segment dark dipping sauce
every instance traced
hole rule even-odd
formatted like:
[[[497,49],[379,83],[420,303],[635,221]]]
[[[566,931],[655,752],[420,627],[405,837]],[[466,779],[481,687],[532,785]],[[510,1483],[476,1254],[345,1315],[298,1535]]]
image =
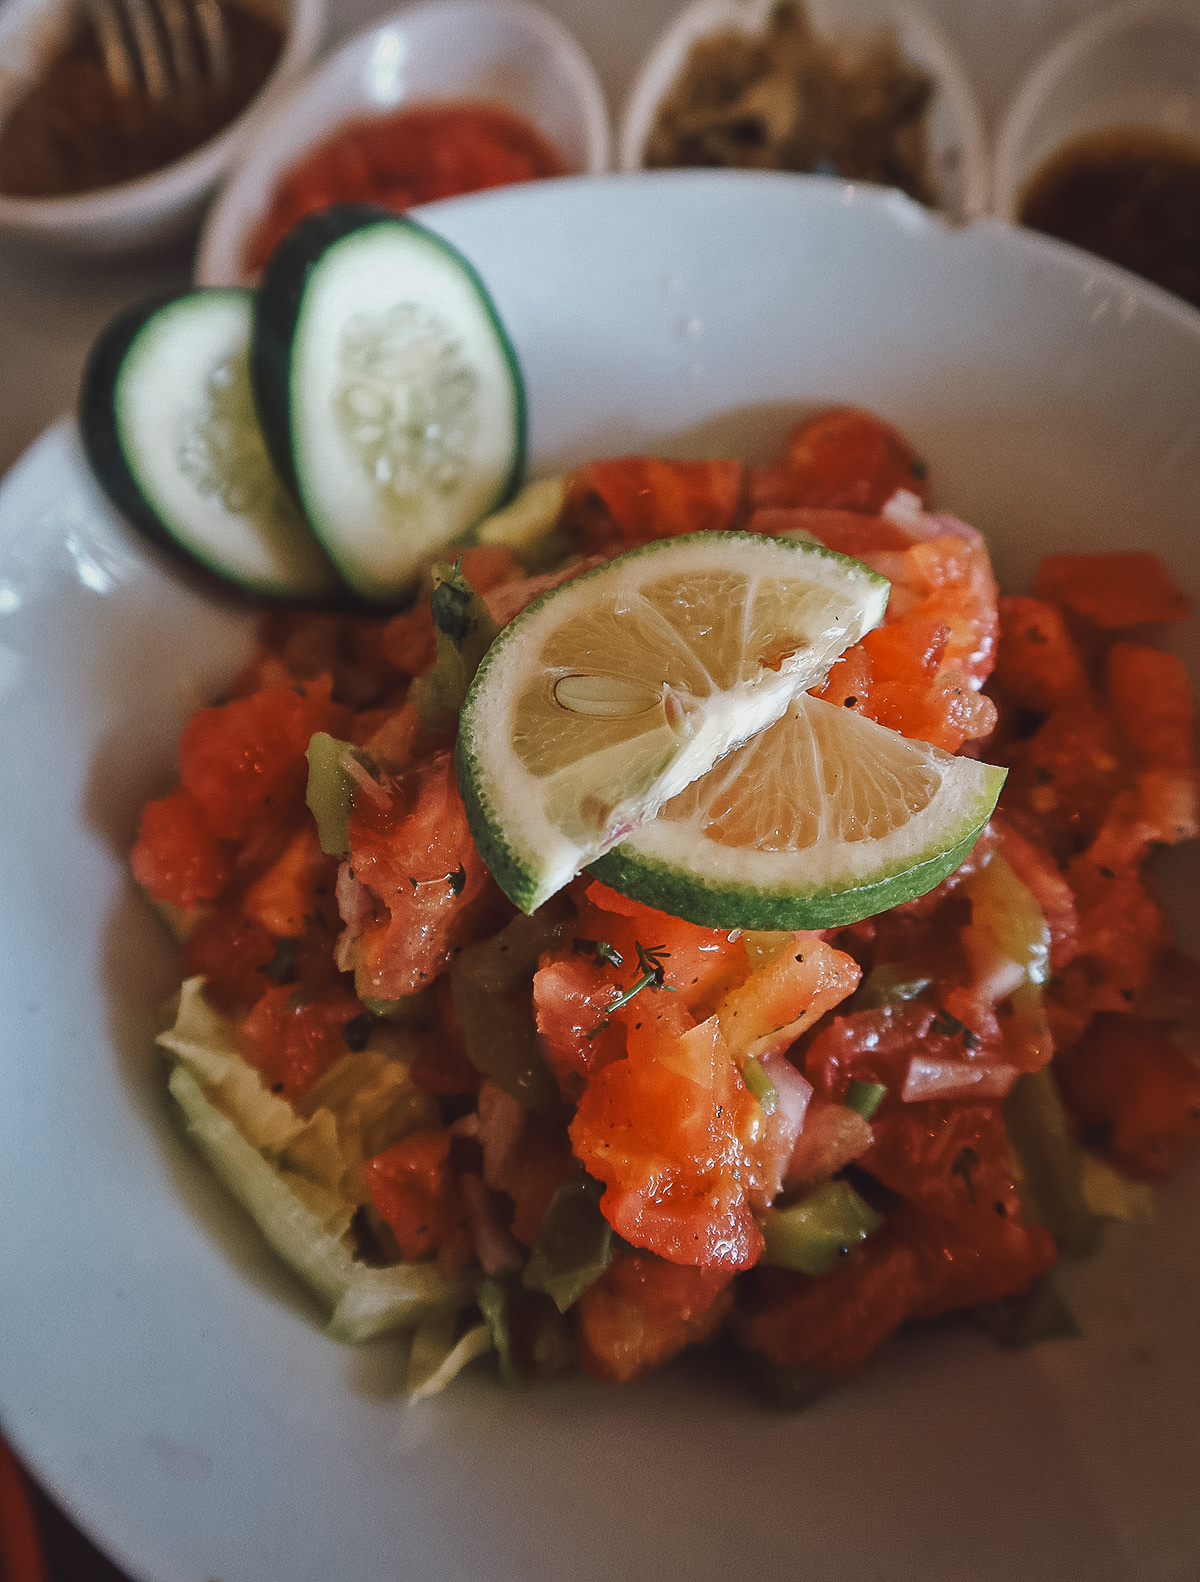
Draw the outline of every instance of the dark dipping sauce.
[[[1017,218],[1029,227],[1087,249],[1200,306],[1200,144],[1178,135],[1146,129],[1116,129],[1084,136],[1065,145],[1040,167],[1021,194]]]
[[[122,94],[109,83],[95,33],[88,23],[74,30],[0,128],[0,193],[14,198],[53,198],[102,190],[153,173],[197,150],[237,117],[258,92],[280,58],[284,35],[280,24],[237,5],[223,5],[231,66],[227,82],[199,81],[193,88],[175,90],[165,102],[157,102],[141,89]]]

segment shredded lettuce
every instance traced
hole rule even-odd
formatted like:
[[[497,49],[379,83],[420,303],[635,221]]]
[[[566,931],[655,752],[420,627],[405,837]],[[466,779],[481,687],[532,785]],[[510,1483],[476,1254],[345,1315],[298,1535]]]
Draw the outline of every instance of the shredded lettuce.
[[[425,1106],[434,1104],[411,1083],[403,1060],[389,1061],[386,1051],[366,1051],[346,1057],[355,1069],[335,1067],[308,1097],[305,1115],[266,1088],[257,1072],[237,1053],[232,1028],[204,1002],[200,979],[184,984],[174,1025],[159,1040],[174,1058],[168,1088],[184,1114],[189,1133],[223,1182],[246,1208],[275,1252],[300,1275],[330,1311],[329,1334],[354,1344],[398,1328],[410,1328],[432,1317],[455,1315],[474,1301],[480,1273],[471,1269],[448,1279],[432,1264],[371,1265],[358,1258],[350,1232],[360,1201],[364,1139],[373,1127],[391,1141],[430,1122]]]

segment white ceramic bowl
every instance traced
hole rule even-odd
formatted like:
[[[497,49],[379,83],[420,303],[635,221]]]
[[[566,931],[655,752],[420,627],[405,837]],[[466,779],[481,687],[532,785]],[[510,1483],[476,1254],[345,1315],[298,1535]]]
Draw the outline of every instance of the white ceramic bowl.
[[[218,694],[249,656],[256,617],[243,604],[213,598],[146,550],[105,504],[63,422],[0,485],[0,733],[10,762],[0,823],[0,1418],[17,1451],[130,1576],[149,1582],[479,1582],[917,1582],[1180,1582],[1200,1576],[1199,1424],[1200,1158],[1163,1192],[1149,1222],[1113,1226],[1098,1257],[1060,1271],[1084,1336],[1009,1353],[972,1328],[941,1327],[897,1338],[868,1371],[797,1416],[771,1410],[702,1352],[640,1385],[602,1386],[578,1377],[529,1391],[507,1390],[482,1369],[433,1400],[405,1407],[403,1343],[342,1348],[171,1124],[153,1033],[179,968],[157,916],[134,895],[126,858],[142,800],[171,784],[179,730],[195,704]],[[1158,550],[1200,608],[1200,316],[1116,271],[998,220],[951,227],[916,206],[825,180],[692,171],[531,183],[432,206],[421,215],[480,268],[522,360],[529,395],[531,462],[537,472],[628,451],[766,459],[797,415],[824,403],[867,403],[903,429],[929,463],[935,501],[986,531],[1003,587],[1023,592],[1043,551],[1141,546]],[[1200,841],[1169,851],[1161,871],[1184,949],[1200,949]],[[1200,684],[1200,619],[1175,627],[1171,640]]]
[[[1049,156],[1077,136],[1112,128],[1148,128],[1192,137],[1200,148],[1200,5],[1193,0],[1124,0],[1093,15],[1063,36],[1036,64],[1017,91],[1003,117],[997,134],[993,199],[994,213],[1015,221],[1026,183]]]
[[[288,18],[284,48],[275,70],[249,107],[217,136],[185,158],[143,178],[96,192],[55,198],[28,199],[0,196],[0,232],[85,252],[116,252],[165,243],[195,227],[217,184],[231,166],[257,120],[311,62],[322,40],[326,15],[325,0],[280,0],[280,10]],[[0,10],[0,120],[37,75],[44,61],[62,41],[73,10],[73,0],[8,0]]]
[[[930,117],[931,170],[940,209],[960,219],[985,210],[988,198],[989,150],[982,115],[967,73],[943,30],[916,0],[807,0],[806,10],[817,32],[827,36],[852,38],[885,29],[894,33],[904,57],[928,71],[937,86]],[[702,38],[731,27],[753,34],[761,32],[777,0],[694,0],[680,11],[654,44],[637,75],[622,114],[618,140],[618,160],[621,170],[638,170],[662,100],[680,75],[692,45]]]
[[[603,90],[588,57],[570,32],[550,14],[525,0],[421,0],[354,36],[300,84],[259,128],[212,210],[201,237],[195,277],[200,284],[225,284],[243,281],[245,248],[283,174],[344,123],[360,115],[391,110],[411,101],[482,99],[497,101],[528,118],[561,154],[570,174],[596,174],[609,168],[610,126]]]

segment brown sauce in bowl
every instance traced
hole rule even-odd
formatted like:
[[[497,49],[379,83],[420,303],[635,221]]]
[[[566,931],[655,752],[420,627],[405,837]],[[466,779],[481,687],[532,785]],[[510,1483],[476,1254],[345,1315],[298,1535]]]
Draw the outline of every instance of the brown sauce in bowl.
[[[96,36],[89,24],[77,25],[0,127],[0,193],[13,198],[54,198],[106,189],[155,172],[199,149],[241,113],[269,77],[282,52],[283,32],[278,23],[237,4],[225,4],[223,8],[231,62],[228,82],[203,81],[158,103],[141,89],[121,94],[108,80]]]
[[[663,100],[643,155],[646,167],[731,167],[812,173],[895,186],[928,205],[935,200],[928,167],[927,120],[936,85],[925,71],[903,58],[897,40],[886,33],[866,40],[825,39],[814,29],[800,0],[779,0],[760,36],[730,28],[700,39],[690,51],[680,76]]]
[[[1089,134],[1065,144],[1038,169],[1021,194],[1017,218],[1027,226],[1079,246],[1128,269],[1200,307],[1200,143],[1175,134],[1131,127]]]

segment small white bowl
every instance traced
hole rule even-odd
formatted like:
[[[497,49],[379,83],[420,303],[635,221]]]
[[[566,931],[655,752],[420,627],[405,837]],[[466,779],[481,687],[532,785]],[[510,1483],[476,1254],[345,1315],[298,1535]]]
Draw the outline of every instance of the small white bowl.
[[[1107,129],[1148,128],[1192,138],[1200,145],[1200,6],[1193,0],[1128,0],[1100,11],[1068,32],[1036,63],[1004,112],[997,137],[993,200],[994,213],[1007,220],[1016,221],[1026,183],[1051,154],[1077,137]]]
[[[261,114],[269,110],[314,58],[322,39],[326,17],[325,0],[279,0],[279,13],[287,19],[284,44],[279,61],[257,97],[222,132],[188,156],[145,177],[95,192],[52,198],[17,198],[0,195],[0,233],[89,253],[111,253],[154,246],[182,236],[198,224],[206,202],[235,159]],[[0,121],[36,77],[45,62],[64,40],[75,8],[72,0],[8,0],[0,9]]]
[[[929,119],[931,175],[940,210],[960,219],[985,211],[988,202],[989,152],[983,118],[968,75],[944,31],[916,0],[806,0],[805,8],[815,30],[824,37],[852,39],[888,31],[895,37],[903,57],[928,72],[936,86]],[[644,152],[661,103],[682,72],[689,51],[698,40],[733,27],[750,35],[761,33],[777,0],[694,0],[675,17],[655,43],[637,75],[622,114],[618,142],[618,164],[623,171],[643,169]]]
[[[306,154],[351,119],[417,101],[495,100],[527,118],[556,147],[570,174],[598,174],[610,166],[610,126],[604,94],[592,64],[574,36],[550,14],[525,0],[423,0],[354,36],[298,86],[258,130],[213,208],[201,236],[196,269],[198,285],[237,284],[247,279],[243,264],[248,240],[266,212],[280,178]]]

